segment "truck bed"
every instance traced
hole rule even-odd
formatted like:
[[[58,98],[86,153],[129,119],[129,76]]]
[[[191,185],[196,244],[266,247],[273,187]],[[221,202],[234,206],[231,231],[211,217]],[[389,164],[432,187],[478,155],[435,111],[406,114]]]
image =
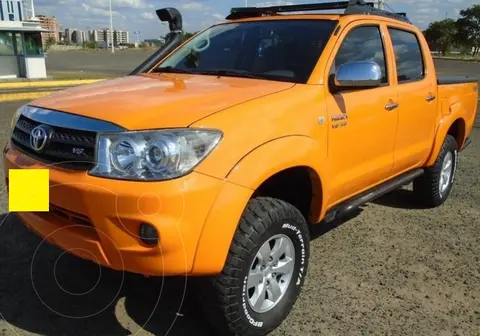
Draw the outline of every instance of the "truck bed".
[[[475,77],[467,76],[439,76],[437,77],[438,85],[464,84],[467,83],[474,83],[479,82],[479,79]]]
[[[476,121],[479,96],[478,98],[478,80],[468,76],[440,76],[438,79],[438,95],[440,99],[442,114],[447,115],[456,111],[460,111],[465,121],[467,134],[469,133],[471,129],[478,121]]]

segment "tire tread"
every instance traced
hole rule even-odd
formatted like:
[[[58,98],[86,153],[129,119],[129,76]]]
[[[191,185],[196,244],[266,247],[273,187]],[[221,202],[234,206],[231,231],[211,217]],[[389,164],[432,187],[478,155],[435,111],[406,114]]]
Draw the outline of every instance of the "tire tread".
[[[215,276],[205,278],[205,286],[200,289],[203,293],[202,298],[202,304],[206,306],[205,311],[212,322],[215,323],[222,336],[245,336],[250,335],[246,329],[243,319],[237,312],[241,303],[237,300],[233,290],[237,279],[236,275],[240,274],[246,261],[241,257],[246,255],[255,245],[254,239],[259,238],[269,229],[268,224],[273,223],[277,220],[277,216],[285,216],[302,219],[300,222],[304,222],[303,216],[298,209],[287,203],[281,200],[267,197],[258,197],[249,201],[245,210],[240,220],[239,225],[231,244],[225,265],[221,273]],[[307,234],[306,238],[309,242],[308,230],[306,230]],[[272,330],[270,330],[264,333],[266,334]]]

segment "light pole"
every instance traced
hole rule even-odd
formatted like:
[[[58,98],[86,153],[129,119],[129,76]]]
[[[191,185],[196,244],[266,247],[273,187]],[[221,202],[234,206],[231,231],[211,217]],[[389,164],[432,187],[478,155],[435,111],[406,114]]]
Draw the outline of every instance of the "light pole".
[[[136,40],[135,47],[138,48],[139,44],[139,37],[140,31],[134,31],[134,35],[136,36]]]
[[[114,53],[115,53],[114,46],[114,38],[113,25],[113,21],[112,4],[112,0],[109,0],[110,10],[110,24],[111,42],[111,52]],[[107,35],[107,44],[108,42],[108,33]]]

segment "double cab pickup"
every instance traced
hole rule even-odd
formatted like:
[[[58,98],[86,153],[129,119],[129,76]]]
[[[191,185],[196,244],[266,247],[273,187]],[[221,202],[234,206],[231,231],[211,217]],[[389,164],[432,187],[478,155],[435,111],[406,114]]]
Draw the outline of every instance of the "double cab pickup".
[[[159,9],[156,14],[171,27],[165,45],[126,76],[67,89],[25,104],[13,116],[11,136],[4,150],[5,177],[10,169],[50,169],[50,210],[46,212],[21,212],[17,215],[28,228],[65,250],[110,268],[152,276],[194,276],[203,309],[221,335],[256,336],[269,334],[283,322],[295,304],[308,272],[310,228],[332,221],[371,200],[413,182],[413,197],[427,207],[440,207],[447,199],[455,182],[459,153],[468,145],[477,110],[478,81],[470,77],[438,77],[425,36],[403,15],[381,11],[362,1],[352,1],[285,6],[233,8],[225,21],[214,25],[183,42],[181,14],[174,8]],[[345,9],[342,14],[324,14],[331,9]]]

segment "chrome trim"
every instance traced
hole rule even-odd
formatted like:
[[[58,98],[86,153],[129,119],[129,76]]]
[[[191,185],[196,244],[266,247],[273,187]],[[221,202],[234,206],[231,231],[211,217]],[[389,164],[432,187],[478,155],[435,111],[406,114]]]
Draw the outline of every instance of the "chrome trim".
[[[389,111],[391,111],[395,109],[400,105],[396,103],[393,103],[385,105],[385,109]]]
[[[127,130],[115,124],[109,122],[87,117],[72,114],[63,112],[56,111],[28,105],[23,109],[22,115],[32,120],[53,126],[61,127],[76,130],[96,132],[117,132],[124,131]]]
[[[359,61],[357,62],[348,62],[341,65],[337,70],[335,76],[335,85],[338,87],[352,88],[357,87],[376,87],[381,85],[382,74],[380,66],[376,63],[372,61]]]

